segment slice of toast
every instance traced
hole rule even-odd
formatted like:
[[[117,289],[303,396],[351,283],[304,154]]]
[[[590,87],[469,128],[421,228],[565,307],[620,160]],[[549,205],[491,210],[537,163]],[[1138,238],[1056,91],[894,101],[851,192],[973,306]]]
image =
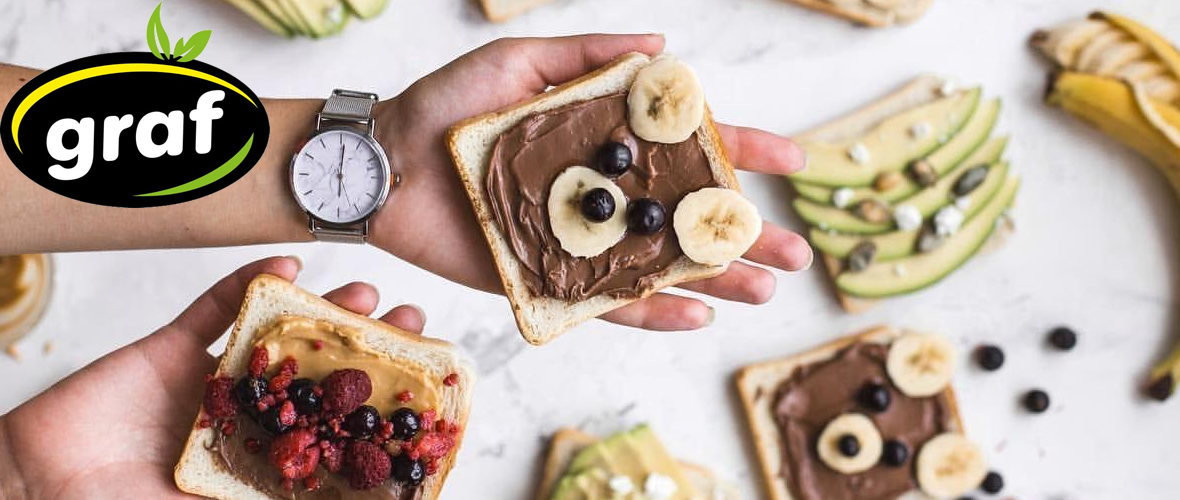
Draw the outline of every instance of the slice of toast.
[[[866,0],[789,0],[799,5],[840,17],[861,25],[872,27],[886,27],[898,24],[907,24],[921,17],[932,4],[933,0],[897,0],[890,2],[878,2],[874,3]],[[888,8],[879,5],[891,4]]]
[[[549,500],[558,482],[563,476],[578,453],[584,448],[598,442],[598,438],[575,429],[563,428],[553,436],[542,473],[542,478],[537,491],[536,500]],[[740,496],[735,487],[718,479],[710,470],[697,465],[681,462],[681,467],[692,482],[694,487],[710,500],[738,500]]]
[[[891,327],[878,326],[856,334],[835,340],[810,351],[782,359],[760,363],[743,368],[736,374],[735,382],[759,460],[767,494],[771,500],[795,500],[781,474],[783,444],[779,427],[773,416],[774,396],[780,384],[794,373],[798,367],[828,360],[847,347],[860,342],[890,343],[903,333]],[[951,422],[950,431],[965,432],[953,389],[948,385],[945,395]]]
[[[454,346],[447,342],[410,333],[374,319],[347,311],[280,278],[268,275],[262,275],[251,282],[230,339],[215,376],[239,377],[246,373],[255,334],[283,316],[305,317],[361,330],[368,348],[416,366],[439,383],[440,402],[437,410],[440,417],[466,428],[475,380],[474,370]],[[217,453],[205,446],[215,440],[215,430],[198,425],[202,416],[199,412],[174,474],[177,487],[188,493],[224,500],[270,500],[270,496],[238,478],[226,469]],[[451,453],[440,461],[437,474],[427,477],[421,488],[421,500],[436,500],[452,466],[463,436],[461,432]],[[450,374],[459,375],[458,384],[446,387],[442,381]]]
[[[545,344],[577,324],[633,302],[639,298],[616,298],[600,294],[579,302],[572,302],[546,297],[534,296],[525,285],[521,264],[495,219],[491,203],[486,191],[486,177],[495,143],[501,135],[530,115],[629,90],[637,72],[650,62],[649,56],[637,53],[631,53],[619,57],[602,68],[506,109],[472,118],[456,124],[448,133],[447,144],[497,265],[505,293],[511,303],[519,329],[526,340],[535,345]],[[705,119],[695,135],[709,162],[714,180],[723,187],[740,190],[733,167],[725,153],[716,125],[706,107]],[[649,295],[661,289],[682,283],[712,277],[724,272],[724,267],[697,264],[683,256],[653,279]]]
[[[541,5],[551,2],[553,0],[480,0],[481,7],[486,17],[493,22],[505,22],[514,17]]]

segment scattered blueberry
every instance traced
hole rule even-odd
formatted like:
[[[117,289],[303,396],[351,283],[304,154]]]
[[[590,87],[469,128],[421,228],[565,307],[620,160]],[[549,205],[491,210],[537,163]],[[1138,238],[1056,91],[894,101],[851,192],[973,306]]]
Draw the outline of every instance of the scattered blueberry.
[[[610,177],[616,177],[621,175],[629,169],[633,161],[632,153],[629,147],[619,142],[608,142],[598,150],[595,157],[595,164],[599,172]]]
[[[865,384],[861,389],[858,396],[860,404],[866,408],[876,413],[880,413],[886,411],[891,403],[891,396],[888,390],[883,385],[871,382]]]
[[[848,457],[855,457],[860,451],[860,444],[858,440],[854,435],[847,434],[840,437],[837,443],[839,451],[844,455]]]
[[[584,217],[593,222],[604,222],[610,219],[614,214],[616,209],[615,200],[612,194],[606,188],[596,188],[587,192],[583,197],[581,201],[581,210]]]
[[[890,440],[886,442],[883,447],[882,454],[882,462],[888,466],[897,467],[904,465],[907,461],[909,457],[909,449],[905,444],[899,441]]]
[[[630,231],[640,234],[649,235],[660,231],[666,225],[666,211],[660,202],[649,198],[642,198],[636,200],[630,204],[627,215],[628,227]]]
[[[1050,399],[1048,394],[1042,390],[1037,389],[1027,392],[1023,401],[1027,410],[1034,413],[1043,413],[1050,407]]]
[[[422,483],[425,476],[425,468],[421,461],[413,460],[404,453],[399,455],[392,457],[392,470],[391,476],[397,482],[411,486],[416,486]]]
[[[1005,355],[1002,349],[994,345],[984,345],[979,347],[976,353],[976,360],[980,367],[987,371],[995,371],[1002,367],[1005,361]]]
[[[1077,345],[1077,335],[1072,329],[1062,326],[1052,330],[1049,335],[1049,341],[1051,345],[1058,349],[1065,351],[1071,350]]]
[[[293,381],[288,387],[287,391],[288,397],[292,402],[300,415],[311,415],[319,412],[321,408],[321,397],[315,393],[315,383],[312,379],[301,378]]]
[[[234,386],[234,394],[235,398],[240,405],[248,408],[253,407],[267,394],[268,383],[266,378],[244,377]]]
[[[400,408],[394,412],[390,418],[393,428],[392,438],[396,440],[406,441],[411,439],[418,433],[420,426],[420,421],[418,415],[414,411],[409,408]]]
[[[346,416],[343,423],[343,429],[349,433],[352,437],[359,439],[366,439],[372,436],[381,423],[381,418],[377,409],[368,405],[363,405],[352,413]]]
[[[1000,474],[994,471],[990,471],[981,484],[980,488],[985,492],[989,494],[996,494],[1003,490],[1004,486],[1004,479]]]

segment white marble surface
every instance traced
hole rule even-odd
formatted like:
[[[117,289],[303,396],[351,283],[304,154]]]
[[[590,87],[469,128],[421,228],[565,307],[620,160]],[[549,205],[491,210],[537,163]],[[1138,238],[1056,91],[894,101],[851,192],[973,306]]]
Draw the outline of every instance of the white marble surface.
[[[263,96],[319,96],[338,86],[372,89],[390,95],[451,58],[499,36],[609,31],[665,32],[671,49],[696,65],[718,118],[787,133],[821,121],[927,70],[956,75],[1006,99],[1001,129],[1015,136],[1009,155],[1026,179],[1016,214],[1020,230],[1008,248],[976,260],[945,284],[859,316],[843,315],[831,299],[821,270],[781,276],[776,300],[762,307],[718,303],[716,325],[695,334],[650,334],[595,322],[542,349],[527,348],[516,334],[505,299],[464,290],[371,249],[318,245],[212,250],[59,255],[57,287],[49,317],[26,343],[23,363],[0,358],[0,412],[10,409],[91,360],[147,333],[170,318],[215,279],[250,259],[273,254],[299,254],[308,265],[300,284],[319,292],[349,280],[369,280],[383,289],[383,307],[414,299],[430,312],[429,334],[459,342],[479,360],[483,376],[465,447],[444,496],[451,499],[524,498],[532,490],[545,435],[562,425],[577,425],[601,434],[638,421],[650,421],[675,453],[738,481],[749,499],[762,494],[729,380],[743,364],[795,352],[862,327],[885,321],[944,332],[966,347],[985,340],[1005,346],[1010,360],[995,376],[964,369],[957,378],[968,428],[989,449],[996,468],[1005,472],[1011,497],[1021,499],[1174,499],[1180,484],[1180,400],[1164,405],[1143,403],[1135,391],[1146,371],[1173,339],[1180,267],[1168,258],[1180,253],[1175,198],[1147,164],[1108,139],[1039,102],[1046,70],[1024,45],[1031,30],[1106,6],[1146,20],[1167,34],[1180,35],[1180,2],[1156,0],[938,0],[924,20],[906,29],[867,32],[776,0],[562,0],[506,25],[487,25],[466,0],[392,0],[388,13],[374,22],[353,24],[343,37],[318,42],[280,40],[256,28],[221,1],[166,1],[163,23],[176,33],[213,28],[213,40],[202,58],[236,75]],[[43,68],[105,50],[145,50],[143,26],[156,0],[1,0],[0,5],[0,60]],[[772,220],[799,227],[789,213],[781,180],[745,174],[744,186]],[[1065,322],[1081,331],[1081,347],[1067,355],[1042,348],[1043,331]],[[1055,406],[1044,416],[1029,416],[1018,409],[1018,394],[1034,385],[1049,389]],[[39,347],[51,339],[57,348],[45,357]]]

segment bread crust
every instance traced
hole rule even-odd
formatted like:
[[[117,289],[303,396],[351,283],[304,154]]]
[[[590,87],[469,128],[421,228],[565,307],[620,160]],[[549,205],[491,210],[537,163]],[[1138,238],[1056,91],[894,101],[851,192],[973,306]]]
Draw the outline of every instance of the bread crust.
[[[451,453],[440,461],[439,472],[424,482],[419,500],[433,500],[437,498],[452,467],[466,431],[475,379],[474,369],[455,346],[445,341],[411,333],[372,318],[353,313],[275,276],[261,275],[250,283],[225,352],[221,357],[215,376],[240,376],[246,372],[254,337],[261,329],[284,315],[306,317],[360,329],[369,348],[418,365],[436,381],[441,397],[438,410],[441,417],[458,424],[463,431],[456,438],[456,444]],[[215,430],[199,426],[202,411],[198,411],[186,444],[173,474],[178,488],[184,492],[223,500],[269,500],[270,496],[242,481],[225,469],[215,451],[207,449],[205,445],[215,439]],[[459,382],[453,386],[443,385],[443,378],[452,373],[459,376]]]
[[[888,10],[865,4],[859,4],[855,6],[844,6],[835,4],[826,0],[789,0],[799,5],[842,18],[863,26],[879,28],[912,22],[922,15],[929,7],[933,0],[911,0],[907,3],[892,10]]]
[[[876,326],[855,334],[836,339],[809,351],[784,358],[750,365],[735,373],[734,381],[745,415],[758,460],[764,487],[770,500],[795,500],[781,475],[783,445],[779,428],[772,415],[773,396],[779,385],[793,374],[794,370],[800,366],[824,361],[833,358],[838,352],[851,345],[862,342],[889,343],[902,335],[902,331],[886,326]],[[943,393],[947,403],[947,410],[951,417],[951,430],[965,433],[955,393],[949,385]]]
[[[457,123],[447,132],[446,143],[496,264],[504,291],[510,302],[519,329],[526,340],[533,345],[545,344],[576,325],[651,295],[662,289],[682,283],[716,276],[725,271],[726,267],[697,264],[683,256],[655,277],[652,288],[638,298],[613,298],[602,294],[577,302],[533,296],[525,285],[518,259],[496,221],[484,186],[494,140],[517,123],[533,114],[627,90],[636,73],[651,60],[645,54],[631,53],[617,58],[601,68],[505,109],[473,117]],[[704,122],[695,135],[709,161],[714,179],[722,186],[740,191],[734,169],[724,148],[718,128],[707,105]]]
[[[553,0],[480,0],[481,7],[487,19],[493,22],[500,23],[505,22],[538,6],[551,2]]]

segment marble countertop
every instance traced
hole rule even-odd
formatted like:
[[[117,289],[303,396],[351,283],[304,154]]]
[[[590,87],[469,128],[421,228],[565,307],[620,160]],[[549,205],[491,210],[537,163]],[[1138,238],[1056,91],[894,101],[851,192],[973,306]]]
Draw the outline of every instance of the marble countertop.
[[[429,313],[428,334],[457,342],[478,361],[482,377],[465,446],[444,498],[525,498],[532,491],[548,434],[564,425],[604,434],[636,422],[649,421],[676,455],[711,467],[739,484],[749,499],[762,495],[730,377],[742,365],[800,351],[840,335],[882,322],[946,333],[965,349],[984,341],[1003,345],[1009,361],[996,375],[964,369],[955,378],[969,432],[984,445],[1009,485],[1004,495],[1019,499],[1176,498],[1180,477],[1180,400],[1162,405],[1143,402],[1136,391],[1149,367],[1170,348],[1178,315],[1180,234],[1175,197],[1150,166],[1116,143],[1040,102],[1046,70],[1024,44],[1031,31],[1105,6],[1148,22],[1165,33],[1180,34],[1180,3],[1155,0],[938,0],[923,20],[908,28],[870,31],[774,0],[561,0],[505,25],[488,24],[466,0],[394,1],[379,20],[350,25],[345,36],[321,41],[280,39],[260,30],[222,1],[167,1],[163,21],[171,32],[214,31],[203,57],[267,96],[322,96],[335,87],[373,89],[387,96],[464,52],[500,36],[550,35],[598,31],[667,33],[670,49],[697,67],[717,118],[789,134],[878,96],[920,72],[932,71],[983,84],[987,94],[1005,98],[1000,130],[1014,136],[1009,156],[1026,180],[1015,213],[1019,231],[1005,249],[976,259],[945,283],[858,316],[843,315],[832,298],[822,269],[779,275],[778,295],[764,307],[717,303],[717,323],[703,332],[655,335],[593,321],[545,348],[528,348],[516,333],[506,299],[462,289],[370,248],[318,245],[58,255],[56,288],[49,315],[25,343],[23,362],[0,358],[0,411],[7,411],[88,362],[159,327],[220,276],[248,261],[266,255],[298,254],[307,265],[299,284],[319,292],[350,280],[367,280],[381,287],[383,308],[414,299]],[[145,50],[142,27],[157,0],[0,0],[0,60],[42,68],[102,51]],[[787,207],[788,191],[780,179],[743,173],[743,186],[770,219],[801,229]],[[1079,330],[1080,346],[1068,355],[1044,349],[1044,332],[1061,323]],[[1033,386],[1048,389],[1055,405],[1047,414],[1032,417],[1019,409],[1018,396]],[[40,348],[48,340],[56,346],[48,355]]]

